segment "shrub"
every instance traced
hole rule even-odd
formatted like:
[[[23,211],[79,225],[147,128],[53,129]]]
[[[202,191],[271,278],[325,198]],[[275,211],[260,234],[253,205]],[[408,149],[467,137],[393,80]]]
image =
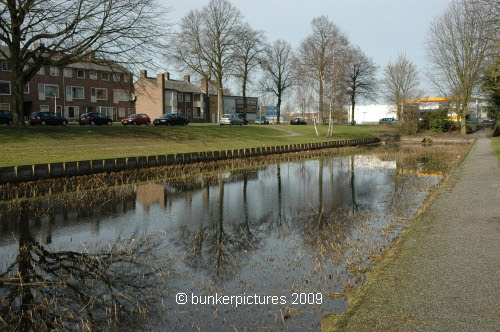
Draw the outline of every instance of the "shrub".
[[[424,112],[419,123],[419,131],[430,130],[439,133],[451,131],[453,128],[453,122],[449,120],[448,115],[448,109],[433,111]]]

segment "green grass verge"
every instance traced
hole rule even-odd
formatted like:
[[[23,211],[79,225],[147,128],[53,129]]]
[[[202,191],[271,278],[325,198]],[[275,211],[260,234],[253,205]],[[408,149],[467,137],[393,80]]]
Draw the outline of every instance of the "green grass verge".
[[[492,145],[493,149],[495,152],[499,160],[500,160],[500,137],[496,137],[492,138]]]
[[[333,138],[325,138],[328,126],[318,126],[319,135],[317,137],[313,125],[301,126],[280,125],[276,126],[264,126],[252,125],[240,127],[219,126],[214,124],[191,124],[185,127],[126,126],[116,123],[112,126],[86,126],[72,125],[64,127],[56,126],[0,127],[0,167],[42,163],[123,157],[220,150],[319,142],[333,140],[375,137],[391,129],[390,128],[378,126],[335,126]]]

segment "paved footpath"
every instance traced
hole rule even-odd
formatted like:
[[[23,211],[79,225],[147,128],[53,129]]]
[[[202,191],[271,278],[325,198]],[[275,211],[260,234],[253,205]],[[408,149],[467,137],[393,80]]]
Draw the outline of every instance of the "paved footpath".
[[[367,292],[349,318],[347,327],[343,331],[500,331],[500,164],[494,153],[488,136],[492,131],[484,130],[476,134],[478,138],[467,157],[455,173],[455,181],[451,187],[442,190],[427,211],[419,218],[411,233],[401,245],[397,258],[387,266],[379,278],[370,283]]]

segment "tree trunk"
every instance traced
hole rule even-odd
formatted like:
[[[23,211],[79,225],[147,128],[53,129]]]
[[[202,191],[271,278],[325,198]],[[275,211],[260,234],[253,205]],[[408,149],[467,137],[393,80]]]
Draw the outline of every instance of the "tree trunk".
[[[463,107],[463,109],[461,113],[461,133],[462,135],[466,135],[467,133],[467,129],[466,116],[468,112],[468,102],[464,102]],[[458,115],[458,112],[457,113]]]
[[[13,79],[12,84],[13,108],[13,124],[16,126],[25,126],[24,115],[24,85],[22,68],[17,68],[14,64],[13,72],[14,74],[12,78]]]

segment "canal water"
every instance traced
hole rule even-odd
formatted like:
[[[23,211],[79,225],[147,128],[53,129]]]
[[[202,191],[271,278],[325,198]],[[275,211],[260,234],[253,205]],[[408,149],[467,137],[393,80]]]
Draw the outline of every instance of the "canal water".
[[[360,154],[281,162],[256,168],[191,175],[189,182],[154,182],[122,185],[104,189],[56,193],[46,197],[21,199],[17,204],[2,204],[0,218],[0,282],[1,316],[0,329],[35,324],[41,329],[141,330],[192,331],[319,330],[322,318],[331,313],[341,313],[347,306],[345,291],[364,282],[363,269],[377,260],[419,208],[430,190],[441,180],[439,174],[424,172],[425,160],[408,164],[395,157]]]

